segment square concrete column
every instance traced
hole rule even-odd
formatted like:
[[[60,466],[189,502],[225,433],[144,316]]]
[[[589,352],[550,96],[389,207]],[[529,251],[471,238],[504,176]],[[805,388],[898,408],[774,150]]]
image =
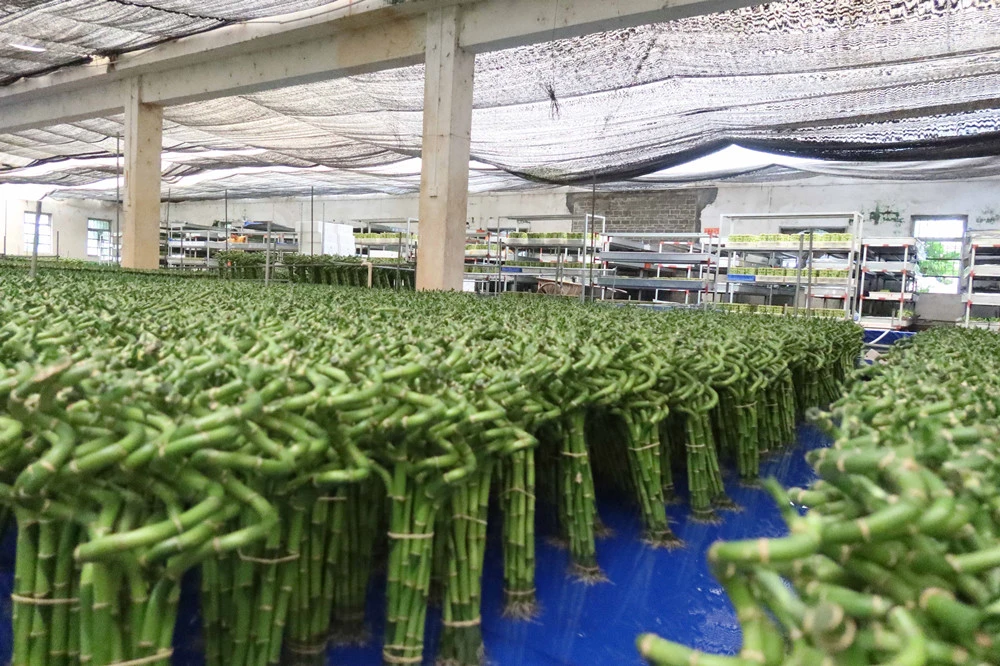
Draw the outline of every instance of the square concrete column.
[[[426,51],[425,97],[423,123],[422,170],[419,212],[419,236],[417,282],[418,290],[462,290],[464,269],[474,70],[475,56],[459,47],[459,8],[454,6],[429,12]]]
[[[127,268],[142,269],[156,269],[159,265],[159,242],[162,133],[162,107],[142,103],[139,84],[132,86],[125,112],[124,153],[124,223],[122,233],[122,265]]]

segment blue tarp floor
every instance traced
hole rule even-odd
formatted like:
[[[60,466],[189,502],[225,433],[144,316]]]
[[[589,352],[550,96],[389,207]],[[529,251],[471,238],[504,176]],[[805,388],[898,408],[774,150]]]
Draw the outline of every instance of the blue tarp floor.
[[[721,513],[722,523],[709,525],[689,521],[686,503],[667,507],[676,533],[686,546],[676,551],[653,550],[640,542],[640,524],[635,510],[618,502],[604,502],[599,507],[603,522],[613,530],[613,536],[598,542],[598,561],[611,581],[591,587],[567,578],[568,554],[539,538],[537,558],[537,590],[542,612],[535,621],[515,623],[500,616],[502,596],[502,554],[498,534],[492,534],[485,562],[483,629],[489,663],[504,666],[593,666],[644,664],[635,647],[635,638],[642,632],[652,632],[707,652],[733,654],[739,650],[741,638],[734,611],[706,565],[706,551],[715,540],[781,536],[786,530],[774,502],[763,490],[741,486],[735,478],[727,478],[727,490],[741,511]],[[822,435],[812,428],[802,427],[797,447],[765,463],[762,476],[774,476],[786,486],[807,485],[814,476],[804,459],[805,451],[826,444]],[[200,666],[200,621],[197,611],[197,582],[187,580],[175,640],[174,666]],[[370,594],[369,613],[373,638],[366,647],[332,650],[328,664],[342,666],[376,666],[380,664],[384,581],[375,581]],[[13,575],[14,540],[9,534],[0,548],[0,596],[3,600],[0,628],[0,660],[9,664],[11,644],[10,597]],[[427,665],[433,663],[431,655],[440,617],[432,612],[429,622]]]

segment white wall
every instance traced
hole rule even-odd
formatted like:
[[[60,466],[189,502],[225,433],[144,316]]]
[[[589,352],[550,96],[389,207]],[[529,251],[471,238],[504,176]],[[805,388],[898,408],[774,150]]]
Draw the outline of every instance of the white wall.
[[[88,218],[111,220],[114,228],[115,208],[113,204],[95,201],[59,201],[47,199],[42,201],[42,213],[52,214],[53,236],[53,255],[58,251],[59,256],[77,259],[87,259],[86,249],[87,223]],[[31,238],[31,234],[24,234],[24,214],[29,211],[33,217],[36,207],[36,201],[16,199],[3,199],[0,214],[0,251],[16,255],[32,254],[29,247],[25,252],[24,241]]]
[[[701,217],[702,227],[719,227],[721,214],[750,213],[791,213],[862,212],[866,220],[864,234],[868,236],[908,235],[912,232],[911,219],[913,215],[959,215],[968,217],[970,230],[1000,227],[1000,179],[984,179],[975,181],[911,182],[874,182],[824,177],[790,183],[763,185],[732,184],[719,186],[716,201],[704,209]],[[881,210],[891,209],[900,213],[903,223],[871,225],[866,218],[877,207]],[[740,233],[775,233],[777,229],[765,223],[747,223],[740,226]],[[721,231],[724,236],[729,230],[722,227]]]

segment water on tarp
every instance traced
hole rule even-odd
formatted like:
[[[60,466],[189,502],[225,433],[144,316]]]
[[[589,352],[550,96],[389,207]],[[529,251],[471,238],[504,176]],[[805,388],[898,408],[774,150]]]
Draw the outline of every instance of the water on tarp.
[[[788,532],[773,500],[761,489],[741,486],[735,477],[727,477],[727,492],[741,510],[720,512],[721,524],[702,524],[690,521],[687,506],[683,503],[668,507],[674,533],[686,543],[683,549],[672,551],[652,549],[641,543],[641,525],[636,510],[619,502],[606,501],[599,506],[601,519],[615,534],[598,542],[597,557],[610,582],[588,587],[567,577],[568,553],[539,538],[537,557],[537,595],[542,611],[532,622],[513,622],[502,617],[502,547],[495,519],[491,531],[484,576],[483,630],[489,663],[501,666],[566,666],[643,665],[634,642],[640,633],[651,632],[703,651],[722,654],[736,654],[742,641],[734,610],[707,566],[706,551],[715,540],[781,536]],[[174,666],[202,666],[197,575],[186,578],[175,638]],[[328,664],[340,666],[377,666],[381,664],[381,635],[384,625],[384,580],[373,581],[367,612],[374,639],[366,646],[331,650]],[[812,427],[802,427],[797,448],[763,463],[762,477],[773,476],[787,486],[806,486],[815,476],[803,458],[806,451],[826,444],[824,437]],[[14,536],[8,533],[0,546],[0,660],[9,664],[12,641],[10,592],[13,580]],[[430,664],[440,625],[440,612],[432,609],[428,617],[428,646],[425,664]],[[680,492],[684,495],[684,478],[676,477]]]

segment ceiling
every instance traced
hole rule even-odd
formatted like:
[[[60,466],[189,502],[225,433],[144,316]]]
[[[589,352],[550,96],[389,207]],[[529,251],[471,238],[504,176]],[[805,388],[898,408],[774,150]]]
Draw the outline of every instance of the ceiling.
[[[477,55],[472,138],[472,189],[502,189],[537,184],[579,185],[633,179],[653,174],[733,144],[777,154],[859,164],[1000,156],[1000,11],[997,0],[803,0],[784,2],[486,54]],[[218,198],[228,189],[249,197],[300,194],[311,189],[318,194],[404,193],[419,187],[412,167],[421,150],[423,67],[416,66],[165,109],[164,148],[166,152],[164,189],[175,198]],[[0,135],[0,183],[44,183],[79,196],[89,186],[108,196],[117,170],[123,118],[119,115]],[[158,11],[171,15],[170,30],[207,29],[205,15],[217,22],[249,19],[248,1],[157,2]],[[38,5],[85,20],[85,6],[121,4],[79,0]],[[255,12],[297,10],[322,2],[253,2]],[[143,23],[129,2],[127,24],[138,34]],[[197,4],[199,19],[184,13]],[[120,36],[119,45],[136,43]]]

